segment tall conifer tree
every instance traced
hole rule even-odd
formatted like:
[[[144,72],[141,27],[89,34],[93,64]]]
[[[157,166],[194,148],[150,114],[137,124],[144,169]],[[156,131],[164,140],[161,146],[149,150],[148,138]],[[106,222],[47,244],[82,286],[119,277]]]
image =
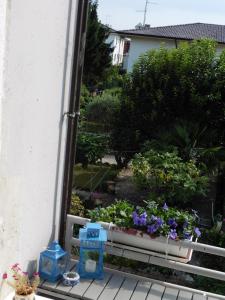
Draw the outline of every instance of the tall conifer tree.
[[[89,0],[89,5],[88,19],[87,30],[87,34],[86,43],[84,64],[83,81],[86,86],[90,89],[92,89],[98,86],[98,84],[104,80],[107,71],[111,65],[111,54],[113,50],[110,44],[106,43],[106,40],[109,35],[110,31],[108,27],[104,25],[99,21],[97,11],[98,5],[98,1]]]

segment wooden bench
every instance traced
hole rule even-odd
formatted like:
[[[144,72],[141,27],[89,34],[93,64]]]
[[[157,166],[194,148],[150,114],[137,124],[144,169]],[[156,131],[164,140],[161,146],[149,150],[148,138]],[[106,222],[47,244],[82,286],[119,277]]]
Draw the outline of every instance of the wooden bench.
[[[112,299],[123,300],[162,300],[206,300],[225,299],[225,296],[222,296],[159,281],[119,271],[109,269],[105,269],[105,276],[103,280],[82,280],[80,284],[72,288],[64,286],[61,281],[54,284],[46,282],[42,282],[38,291],[45,295],[51,295],[54,297],[62,299],[72,299],[108,300]],[[106,247],[106,252],[110,254],[160,266],[190,273],[204,276],[220,280],[225,281],[225,273],[196,266],[180,261],[174,261],[168,257],[159,253],[154,253],[150,251],[121,244],[107,242]],[[69,215],[67,217],[66,242],[66,249],[70,254],[73,246],[79,246],[79,240],[73,236],[73,229],[74,225],[85,225],[89,220],[75,216]],[[183,242],[182,245],[194,250],[202,252],[225,257],[225,249],[220,248],[193,242]],[[71,269],[75,268],[76,261],[71,261]]]

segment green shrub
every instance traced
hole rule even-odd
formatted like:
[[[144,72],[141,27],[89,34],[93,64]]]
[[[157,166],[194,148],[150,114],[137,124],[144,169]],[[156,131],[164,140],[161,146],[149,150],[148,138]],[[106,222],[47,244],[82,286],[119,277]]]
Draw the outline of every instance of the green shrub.
[[[155,200],[159,201],[169,201],[170,203],[179,202],[186,202],[191,200],[197,196],[205,195],[208,187],[208,177],[201,174],[201,171],[192,160],[185,162],[174,153],[164,152],[161,153],[151,150],[143,154],[137,154],[135,158],[132,161],[132,168],[135,181],[140,188],[148,189],[150,192],[150,197]]]
[[[88,214],[92,221],[96,221],[111,222],[119,226],[126,227],[132,227],[133,224],[132,219],[132,214],[134,210],[134,206],[127,201],[125,200],[118,200],[120,201],[116,201],[116,203],[109,206],[105,208],[97,208],[93,210],[88,211]]]
[[[85,107],[87,104],[88,103],[92,100],[91,99],[90,93],[87,88],[83,83],[81,86],[80,104],[81,109],[85,108]]]
[[[139,58],[132,71],[126,78],[121,109],[114,129],[113,140],[113,149],[119,152],[123,150],[130,150],[140,152],[141,147],[146,140],[158,139],[158,137],[168,132],[173,136],[175,126],[181,123],[192,124],[199,130],[196,135],[195,128],[187,132],[177,132],[177,139],[175,147],[180,141],[181,134],[183,135],[180,147],[180,154],[186,157],[190,154],[191,147],[206,148],[224,145],[225,123],[224,115],[225,107],[225,75],[225,52],[219,57],[217,57],[216,50],[216,42],[209,40],[202,40],[189,43],[181,43],[177,49],[167,49],[163,47],[153,50],[147,52]],[[202,141],[202,129],[205,133],[205,139]],[[170,145],[174,145],[174,140]],[[180,131],[181,128],[176,128]]]
[[[78,196],[74,194],[72,194],[71,199],[70,214],[77,216],[84,217],[85,213],[85,208],[82,202]]]
[[[120,106],[120,103],[118,95],[119,91],[118,90],[115,90],[111,91],[107,91],[103,92],[103,94],[92,98],[92,101],[87,104],[86,109],[85,117],[88,122],[94,122],[103,126],[104,126],[105,130],[107,131],[111,130],[113,121],[115,115],[118,111]]]
[[[102,159],[107,152],[108,150],[108,138],[107,136],[102,134],[86,133],[80,132],[78,135],[77,142],[76,157],[75,162],[78,163],[82,163],[82,167],[87,167],[89,163],[96,163],[97,161]]]
[[[120,67],[118,66],[111,66],[111,67],[108,71],[106,75],[106,78],[104,82],[103,83],[103,89],[110,89],[120,87],[122,86],[123,82],[124,75]]]

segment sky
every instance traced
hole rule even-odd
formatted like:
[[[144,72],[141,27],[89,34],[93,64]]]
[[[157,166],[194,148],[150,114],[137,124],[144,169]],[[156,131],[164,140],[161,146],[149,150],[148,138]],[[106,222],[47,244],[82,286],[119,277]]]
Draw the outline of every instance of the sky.
[[[148,3],[148,10],[146,20],[146,24],[150,24],[152,27],[156,26],[160,26],[182,24],[199,22],[225,25],[225,0],[148,0],[155,3]],[[145,0],[98,0],[99,5],[98,10],[99,18],[103,24],[108,24],[114,29],[118,30],[134,28],[138,23],[143,22],[144,13],[139,11],[143,11],[145,6]]]

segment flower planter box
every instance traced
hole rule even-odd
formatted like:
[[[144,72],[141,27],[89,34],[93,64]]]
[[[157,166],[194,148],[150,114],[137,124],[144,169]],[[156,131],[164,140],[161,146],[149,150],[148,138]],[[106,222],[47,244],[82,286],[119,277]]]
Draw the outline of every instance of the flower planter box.
[[[157,237],[153,237],[141,231],[134,229],[127,229],[114,226],[108,230],[108,239],[112,242],[119,243],[130,246],[159,253],[166,256],[170,259],[177,260],[181,260],[175,258],[181,258],[185,259],[190,262],[193,251],[189,248],[181,247],[179,241],[173,241],[169,240],[165,237],[161,236]]]

